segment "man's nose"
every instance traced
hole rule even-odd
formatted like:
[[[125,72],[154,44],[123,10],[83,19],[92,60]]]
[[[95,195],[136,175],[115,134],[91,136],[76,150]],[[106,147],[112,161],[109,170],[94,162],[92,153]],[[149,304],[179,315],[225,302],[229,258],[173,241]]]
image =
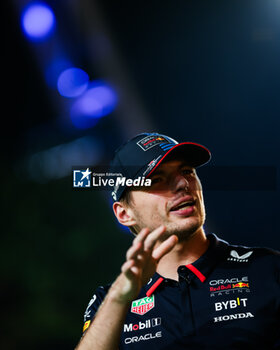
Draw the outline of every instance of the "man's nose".
[[[175,176],[174,176],[171,187],[173,192],[177,192],[183,190],[185,191],[189,189],[189,183],[188,181],[183,175],[179,174]]]

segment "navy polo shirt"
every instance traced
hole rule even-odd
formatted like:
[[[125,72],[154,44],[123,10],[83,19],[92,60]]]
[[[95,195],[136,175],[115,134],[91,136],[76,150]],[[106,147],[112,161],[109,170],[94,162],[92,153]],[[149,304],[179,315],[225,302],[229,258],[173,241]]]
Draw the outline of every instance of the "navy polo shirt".
[[[178,266],[178,281],[172,280],[155,273],[147,285],[143,287],[137,299],[132,302],[124,324],[120,342],[119,349],[173,350],[194,349],[280,349],[280,252],[265,248],[253,248],[230,245],[213,234],[206,235],[210,242],[208,250],[193,264]],[[88,328],[105,296],[110,286],[98,288],[88,306],[84,316],[84,332]]]

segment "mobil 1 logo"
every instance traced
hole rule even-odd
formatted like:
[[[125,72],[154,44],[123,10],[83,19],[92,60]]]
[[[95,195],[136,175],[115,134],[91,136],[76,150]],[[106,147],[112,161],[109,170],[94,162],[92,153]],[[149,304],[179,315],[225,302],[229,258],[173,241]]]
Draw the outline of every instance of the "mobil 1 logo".
[[[124,327],[123,331],[126,332],[131,332],[146,329],[156,327],[161,325],[161,318],[159,317],[156,318],[148,319],[142,322],[140,321],[136,323],[134,323],[124,324]]]

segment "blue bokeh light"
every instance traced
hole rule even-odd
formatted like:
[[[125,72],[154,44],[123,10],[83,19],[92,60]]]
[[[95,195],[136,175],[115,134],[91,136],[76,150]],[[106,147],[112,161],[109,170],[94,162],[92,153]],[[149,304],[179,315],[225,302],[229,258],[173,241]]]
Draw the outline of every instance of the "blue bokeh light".
[[[93,126],[97,123],[98,119],[107,115],[111,113],[115,108],[117,104],[117,95],[113,88],[106,83],[101,81],[96,81],[91,83],[87,91],[80,97],[76,100],[72,107],[71,112],[71,119],[74,126],[80,129],[84,129],[89,128]]]
[[[72,98],[77,97],[84,93],[88,86],[89,78],[87,73],[81,69],[73,67],[67,69],[60,74],[57,83],[57,88],[61,96]]]
[[[52,32],[55,26],[55,18],[54,14],[52,10],[49,6],[45,4],[40,2],[36,2],[31,4],[26,7],[22,14],[21,21],[23,30],[27,37],[32,40],[39,41],[46,39]]]
[[[57,82],[60,75],[63,71],[69,68],[73,67],[73,65],[71,61],[67,58],[61,57],[56,57],[51,61],[45,69],[45,77],[47,85],[52,88],[57,88]]]

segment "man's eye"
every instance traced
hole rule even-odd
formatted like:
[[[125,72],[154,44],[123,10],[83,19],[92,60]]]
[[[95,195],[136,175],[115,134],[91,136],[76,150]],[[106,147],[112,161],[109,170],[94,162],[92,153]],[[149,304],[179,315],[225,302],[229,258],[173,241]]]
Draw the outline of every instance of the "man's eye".
[[[186,175],[193,174],[193,170],[189,169],[183,169],[182,172],[183,175]]]
[[[160,182],[161,180],[162,182],[162,178],[160,177],[155,177],[157,178],[153,178],[152,181],[152,185]]]

